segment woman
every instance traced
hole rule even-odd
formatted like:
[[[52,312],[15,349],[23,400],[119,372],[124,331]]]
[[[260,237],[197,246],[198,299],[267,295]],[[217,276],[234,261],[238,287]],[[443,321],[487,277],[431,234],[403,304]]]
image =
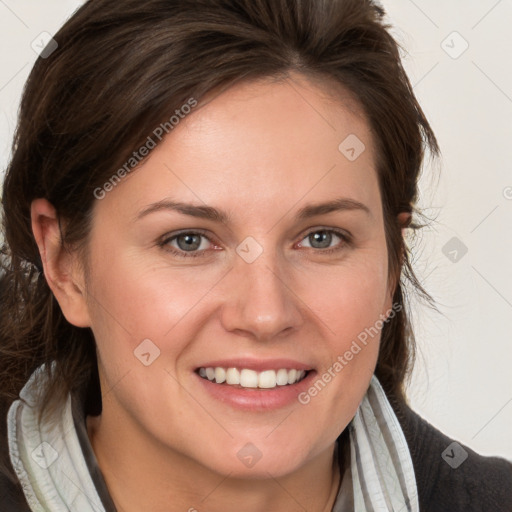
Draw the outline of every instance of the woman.
[[[13,154],[4,183],[5,276],[2,283],[1,367],[3,414],[3,510],[152,511],[261,511],[512,510],[512,464],[500,458],[483,457],[443,435],[408,408],[404,387],[413,362],[414,347],[400,277],[407,276],[425,298],[429,298],[414,276],[403,239],[404,229],[413,227],[418,177],[425,149],[437,156],[438,145],[400,63],[398,48],[383,22],[384,11],[367,0],[222,0],[140,1],[90,0],[65,24],[31,73],[23,97]]]

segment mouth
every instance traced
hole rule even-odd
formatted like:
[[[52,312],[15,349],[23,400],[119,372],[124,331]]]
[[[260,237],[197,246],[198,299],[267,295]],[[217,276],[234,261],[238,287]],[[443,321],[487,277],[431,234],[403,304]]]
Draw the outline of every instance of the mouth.
[[[296,368],[283,368],[258,371],[248,368],[243,368],[215,366],[210,366],[206,367],[200,367],[195,370],[200,377],[213,383],[218,385],[241,389],[265,389],[270,390],[278,388],[293,386],[306,378],[313,370],[309,370]]]
[[[205,361],[193,371],[202,391],[212,398],[222,407],[226,406],[238,411],[264,413],[290,406],[297,405],[298,396],[306,391],[316,377],[317,372],[313,367],[298,360],[285,358],[273,359],[258,359],[247,357],[234,358]]]

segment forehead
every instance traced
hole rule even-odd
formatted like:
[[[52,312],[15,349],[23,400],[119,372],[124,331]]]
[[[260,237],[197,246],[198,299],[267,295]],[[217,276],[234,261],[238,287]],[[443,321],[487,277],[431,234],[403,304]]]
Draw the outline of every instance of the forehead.
[[[125,199],[137,209],[170,195],[185,200],[210,204],[235,200],[246,205],[244,209],[274,207],[285,202],[290,207],[304,198],[312,200],[326,199],[328,195],[348,195],[362,202],[375,202],[378,193],[374,159],[374,148],[370,127],[352,97],[342,89],[310,82],[302,77],[294,76],[283,81],[261,80],[238,84],[222,92],[215,91],[208,94],[190,114],[183,117],[170,133],[151,153],[148,159],[109,195],[109,199]]]
[[[288,147],[299,152],[299,148],[293,146],[294,142],[308,140],[309,144],[302,148],[304,152],[314,150],[324,141],[323,150],[338,149],[339,142],[350,134],[357,134],[360,139],[364,141],[368,153],[373,154],[371,128],[363,112],[363,108],[349,90],[331,79],[323,81],[320,77],[306,77],[295,73],[285,78],[275,78],[269,77],[237,84],[224,91],[214,90],[206,95],[197,109],[184,120],[174,133],[181,132],[178,136],[183,141],[190,140],[184,132],[186,128],[196,131],[195,136],[221,135],[228,140],[229,134],[242,148],[249,149],[242,142],[252,136],[268,142],[267,148],[251,147],[255,151],[266,149],[276,150],[279,144],[283,150]]]

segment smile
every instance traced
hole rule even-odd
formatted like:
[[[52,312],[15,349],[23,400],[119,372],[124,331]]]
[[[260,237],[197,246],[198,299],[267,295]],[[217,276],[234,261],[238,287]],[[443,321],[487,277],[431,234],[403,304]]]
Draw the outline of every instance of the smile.
[[[267,370],[259,372],[254,370],[245,368],[239,369],[232,367],[228,368],[218,367],[202,367],[197,370],[199,375],[203,378],[217,384],[221,384],[231,386],[238,388],[251,388],[272,389],[281,386],[285,386],[292,385],[299,382],[305,378],[309,371],[304,370],[283,368],[276,370]]]

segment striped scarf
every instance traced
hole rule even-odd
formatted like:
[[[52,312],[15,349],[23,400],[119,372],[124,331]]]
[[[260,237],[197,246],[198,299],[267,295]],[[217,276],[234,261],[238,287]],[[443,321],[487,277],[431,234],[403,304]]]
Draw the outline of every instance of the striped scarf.
[[[375,374],[350,426],[351,473],[353,482],[354,502],[354,512],[364,511],[369,512],[419,512],[418,496],[413,465],[408,446],[399,422]]]

